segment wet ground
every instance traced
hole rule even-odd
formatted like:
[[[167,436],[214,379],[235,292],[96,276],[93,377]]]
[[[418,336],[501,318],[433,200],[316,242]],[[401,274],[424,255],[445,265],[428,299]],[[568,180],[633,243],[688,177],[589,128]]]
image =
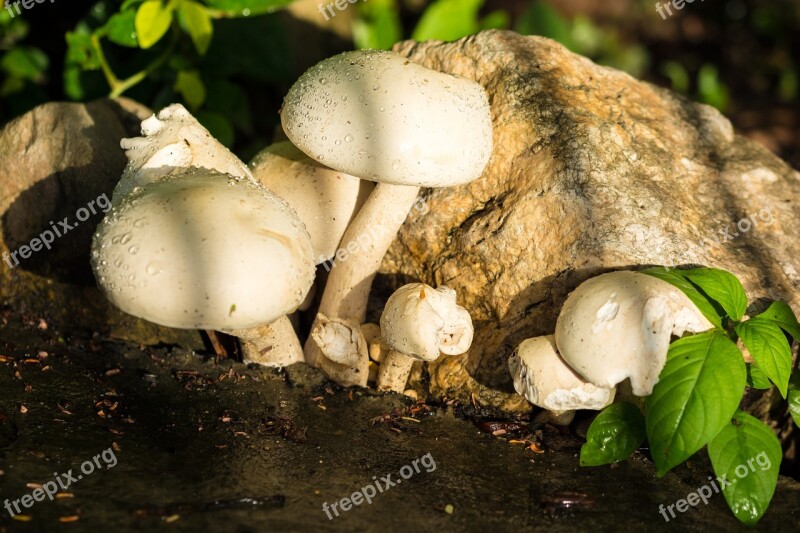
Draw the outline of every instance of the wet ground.
[[[0,326],[0,502],[19,499],[58,477],[69,485],[51,502],[46,496],[14,519],[0,508],[0,531],[371,531],[498,531],[745,530],[729,512],[720,494],[668,522],[658,513],[659,504],[669,505],[705,484],[711,467],[701,459],[658,479],[648,458],[637,452],[633,459],[613,467],[579,468],[577,456],[582,441],[553,427],[498,423],[476,415],[471,406],[417,404],[402,396],[336,389],[302,364],[283,373],[253,368],[168,347],[148,348],[77,334],[70,335],[42,329],[45,323],[6,312]],[[772,506],[759,525],[759,530],[794,531],[800,515],[800,484],[781,477]],[[322,503],[332,504],[377,481],[383,492],[365,488],[373,500],[327,517]]]

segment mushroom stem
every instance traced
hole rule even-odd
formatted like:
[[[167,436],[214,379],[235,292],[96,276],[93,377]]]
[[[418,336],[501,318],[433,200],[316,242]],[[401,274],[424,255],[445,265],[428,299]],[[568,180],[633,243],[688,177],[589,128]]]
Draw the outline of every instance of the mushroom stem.
[[[365,320],[371,284],[386,252],[416,201],[420,187],[379,183],[345,232],[320,303],[319,313],[332,318],[348,319],[360,324]],[[305,358],[310,365],[319,367],[322,354],[316,341],[310,336],[305,345]]]
[[[404,390],[415,359],[405,355],[395,350],[391,350],[384,361],[381,363],[377,380],[377,389],[384,391],[404,392]]]
[[[280,368],[304,361],[303,350],[289,317],[285,315],[270,324],[252,328],[235,330],[229,333],[239,338],[242,344],[244,363],[255,363],[263,366]]]

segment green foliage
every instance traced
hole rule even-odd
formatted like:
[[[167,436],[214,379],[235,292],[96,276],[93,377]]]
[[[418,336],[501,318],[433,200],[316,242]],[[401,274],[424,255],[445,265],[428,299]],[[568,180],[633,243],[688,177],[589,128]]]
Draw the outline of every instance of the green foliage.
[[[586,443],[581,446],[580,461],[581,466],[595,466],[607,464],[626,459],[642,444],[646,436],[644,418],[638,408],[633,404],[623,402],[610,405],[599,414],[587,432]]]
[[[755,417],[738,410],[735,415],[708,445],[708,453],[717,477],[731,481],[730,485],[721,488],[727,503],[737,519],[746,524],[751,525],[755,524],[767,510],[775,490],[779,472],[779,466],[783,455],[780,442],[771,429]]]
[[[800,336],[800,324],[789,306],[783,302],[774,302],[761,314],[746,320],[747,298],[740,281],[730,273],[718,269],[702,268],[679,270],[658,267],[641,271],[670,283],[685,293],[714,325],[713,329],[676,340],[670,345],[666,362],[652,393],[645,399],[644,424],[651,453],[658,475],[662,476],[706,446],[716,475],[737,481],[723,489],[725,499],[737,519],[748,524],[755,523],[766,511],[775,489],[782,452],[779,441],[767,425],[738,409],[746,386],[767,389],[774,385],[787,400],[788,410],[797,425],[800,420],[800,370],[791,374],[792,356],[788,335],[796,339]],[[587,432],[587,442],[581,450],[581,465],[605,464],[623,459],[635,450],[641,440],[636,414],[632,413],[630,403],[627,407],[610,406],[599,414]],[[754,360],[753,364],[746,364],[737,345],[740,339]],[[759,468],[751,467],[757,457]]]
[[[746,370],[741,354],[734,343],[719,329],[682,338],[671,344],[665,366],[660,375],[659,380],[645,404],[645,415],[648,440],[658,476],[661,476],[690,457],[708,443],[730,419],[739,404],[746,384]]]
[[[434,0],[424,11],[409,37],[415,40],[435,40],[452,41],[485,29],[500,29],[507,28],[509,24],[509,15],[501,10],[492,11],[482,18],[478,15],[486,0]],[[388,49],[404,37],[398,2],[394,0],[371,0],[358,4],[357,17],[353,24],[353,37],[356,48]]]
[[[116,96],[129,93],[155,107],[181,99],[227,146],[233,143],[236,130],[252,133],[253,125],[248,95],[227,81],[231,78],[269,84],[289,81],[288,57],[281,27],[269,17],[252,17],[271,12],[290,4],[292,0],[129,0],[116,4],[111,0],[101,0],[84,20],[66,35],[67,49],[64,74],[64,88],[67,96],[78,101],[105,95]],[[118,75],[118,64],[137,69],[123,77]],[[116,12],[112,6],[120,5]]]

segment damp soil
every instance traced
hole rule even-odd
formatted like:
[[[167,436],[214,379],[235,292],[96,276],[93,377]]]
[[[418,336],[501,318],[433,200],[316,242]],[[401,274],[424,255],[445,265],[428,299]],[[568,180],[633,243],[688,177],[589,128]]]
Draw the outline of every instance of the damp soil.
[[[579,468],[580,438],[554,426],[494,418],[471,407],[450,402],[417,403],[406,397],[338,388],[302,364],[281,372],[256,368],[172,347],[145,347],[108,340],[80,332],[54,332],[42,321],[5,312],[0,325],[0,502],[18,499],[61,474],[83,475],[54,500],[37,502],[14,519],[0,507],[0,531],[350,531],[551,531],[688,530],[746,530],[730,514],[720,494],[668,522],[658,513],[659,504],[669,505],[707,483],[711,470],[706,459],[699,458],[659,479],[644,452],[614,467]],[[800,483],[781,477],[772,505],[757,529],[777,531],[792,530],[800,517]],[[372,499],[329,519],[323,509],[377,480],[384,488],[387,473],[394,484]],[[117,465],[109,452],[99,458],[90,475],[81,474],[81,465],[110,448]],[[400,469],[408,476],[416,458],[419,471],[403,480]]]

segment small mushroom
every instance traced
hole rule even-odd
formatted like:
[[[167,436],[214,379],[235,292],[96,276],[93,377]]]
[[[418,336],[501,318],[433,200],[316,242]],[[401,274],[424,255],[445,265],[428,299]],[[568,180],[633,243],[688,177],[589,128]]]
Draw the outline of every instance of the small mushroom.
[[[346,386],[365,386],[369,379],[369,360],[367,352],[368,348],[360,325],[348,319],[329,318],[320,314],[312,326],[311,336],[320,348],[325,357],[320,361],[322,370],[329,376],[336,375],[340,384]]]
[[[403,391],[414,360],[435,361],[441,354],[454,355],[465,353],[471,345],[474,331],[470,314],[462,307],[456,304],[456,291],[445,286],[441,286],[437,289],[421,283],[411,283],[400,288],[388,299],[380,322],[384,340],[391,350],[381,365],[376,386],[380,390]]]
[[[508,362],[515,390],[533,404],[561,415],[580,409],[598,410],[612,403],[616,389],[597,387],[578,376],[559,356],[553,336],[549,335],[525,340],[519,346]],[[562,417],[561,422],[569,418]]]
[[[313,269],[308,269],[309,236],[297,217],[283,201],[259,186],[246,166],[217,141],[178,103],[143,121],[141,138],[121,140],[129,162],[114,193],[114,205],[94,237],[93,264],[98,282],[112,302],[125,311],[163,325],[186,328],[220,329],[241,338],[246,360],[274,366],[284,366],[303,360],[302,348],[285,313],[298,305],[295,300],[308,292],[308,279],[313,279]],[[274,291],[269,274],[284,276],[287,286]]]
[[[417,199],[420,187],[448,187],[470,183],[481,175],[492,153],[492,127],[488,97],[480,85],[472,81],[427,69],[391,51],[361,50],[341,54],[325,60],[305,72],[287,93],[281,115],[284,131],[296,146],[317,161],[342,172],[379,183],[342,237],[342,247],[349,253],[338,255],[322,297],[319,312],[330,317],[349,318],[361,324],[365,318],[370,285],[385,253]],[[311,339],[306,345],[306,359],[313,364],[319,358],[319,347]]]
[[[680,336],[687,332],[695,333],[711,329],[712,325],[682,291],[667,282],[645,274],[627,271],[619,271],[599,275],[580,284],[568,297],[557,320],[555,340],[559,353],[565,362],[586,380],[598,387],[611,388],[629,377],[633,393],[638,396],[646,396],[650,394],[665,363],[671,336]]]

